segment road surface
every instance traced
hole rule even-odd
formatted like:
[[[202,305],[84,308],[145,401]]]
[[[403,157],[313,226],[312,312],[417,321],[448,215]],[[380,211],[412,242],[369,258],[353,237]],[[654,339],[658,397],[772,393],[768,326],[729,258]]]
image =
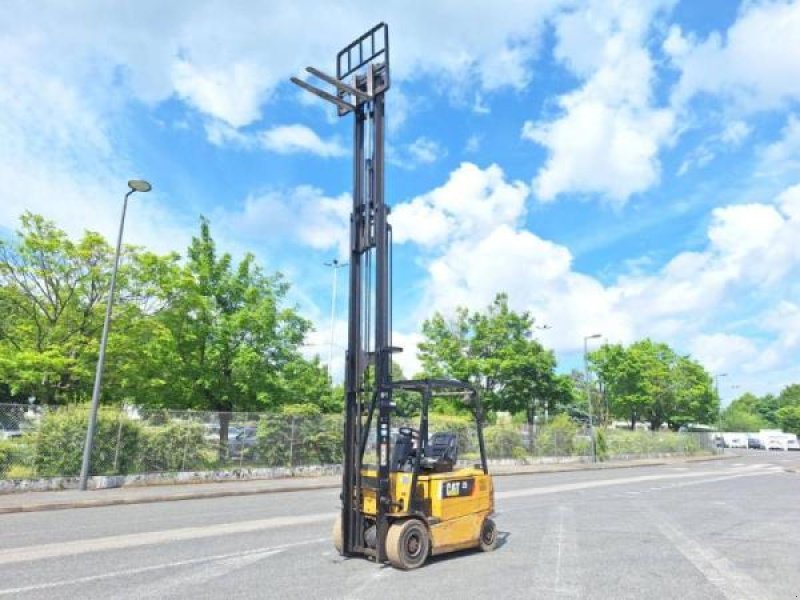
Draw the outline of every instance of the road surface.
[[[0,516],[0,598],[171,598],[390,599],[422,594],[430,598],[563,598],[788,599],[800,597],[800,452],[744,452],[732,459],[669,466],[497,477],[497,519],[502,541],[494,553],[465,552],[433,559],[419,571],[401,572],[360,559],[343,559],[334,552],[328,535],[337,509],[338,490],[327,490],[7,515]]]

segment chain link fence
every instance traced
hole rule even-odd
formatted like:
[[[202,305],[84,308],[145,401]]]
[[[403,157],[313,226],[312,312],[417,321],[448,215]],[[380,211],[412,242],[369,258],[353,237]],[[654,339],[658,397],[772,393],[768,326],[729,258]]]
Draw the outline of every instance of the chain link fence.
[[[252,468],[281,468],[291,473],[310,466],[341,465],[343,421],[340,415],[300,416],[258,413],[226,413],[102,407],[99,411],[92,460],[92,475],[126,475],[152,473],[212,471]],[[88,406],[48,407],[0,404],[0,479],[10,480],[79,476],[88,415]],[[587,460],[591,457],[591,439],[587,432],[564,419],[538,428],[509,424],[488,425],[484,429],[485,446],[490,462],[547,462]],[[598,459],[607,460],[714,452],[714,445],[709,434],[627,431],[597,429],[596,434]],[[479,447],[474,423],[466,418],[434,415],[430,418],[429,432],[448,431],[458,434],[459,464],[473,464],[479,462]],[[417,426],[416,421],[398,422],[396,426]]]

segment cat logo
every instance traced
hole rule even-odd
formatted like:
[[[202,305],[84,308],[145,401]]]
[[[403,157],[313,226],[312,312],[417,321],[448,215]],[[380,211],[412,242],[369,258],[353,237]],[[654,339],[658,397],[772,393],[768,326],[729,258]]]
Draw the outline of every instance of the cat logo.
[[[465,479],[463,480],[451,480],[442,482],[441,496],[443,499],[470,496],[474,486],[474,479]]]

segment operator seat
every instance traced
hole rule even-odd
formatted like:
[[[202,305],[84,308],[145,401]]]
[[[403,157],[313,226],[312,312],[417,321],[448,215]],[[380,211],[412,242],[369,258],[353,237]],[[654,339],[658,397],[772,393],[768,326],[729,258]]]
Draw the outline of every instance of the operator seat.
[[[430,437],[425,456],[421,459],[421,465],[422,469],[438,473],[452,471],[457,461],[458,451],[458,441],[457,434],[452,432],[437,432]]]
[[[405,435],[399,432],[394,442],[392,451],[391,468],[392,471],[400,471],[409,470],[411,466],[411,461],[415,453],[413,445],[413,439],[411,435]]]

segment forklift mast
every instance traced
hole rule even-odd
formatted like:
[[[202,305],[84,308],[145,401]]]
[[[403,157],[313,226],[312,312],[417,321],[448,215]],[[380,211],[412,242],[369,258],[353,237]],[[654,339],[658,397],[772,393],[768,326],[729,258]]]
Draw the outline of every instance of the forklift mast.
[[[388,514],[392,506],[390,479],[392,390],[391,371],[391,354],[400,350],[391,346],[391,229],[387,219],[389,212],[384,195],[384,160],[385,94],[390,87],[388,26],[381,22],[341,50],[336,56],[336,77],[331,76],[313,67],[307,67],[307,72],[335,88],[332,94],[297,78],[291,78],[295,84],[337,106],[339,117],[353,114],[353,197],[350,230],[348,345],[345,367],[345,395],[344,458],[342,497],[342,550],[345,555],[368,554],[380,563],[387,559],[385,543],[389,524]],[[365,520],[361,510],[362,470],[368,435],[375,426],[377,477],[376,483],[377,511],[375,522],[376,543],[374,549],[365,545]],[[373,364],[371,376],[367,366]]]

